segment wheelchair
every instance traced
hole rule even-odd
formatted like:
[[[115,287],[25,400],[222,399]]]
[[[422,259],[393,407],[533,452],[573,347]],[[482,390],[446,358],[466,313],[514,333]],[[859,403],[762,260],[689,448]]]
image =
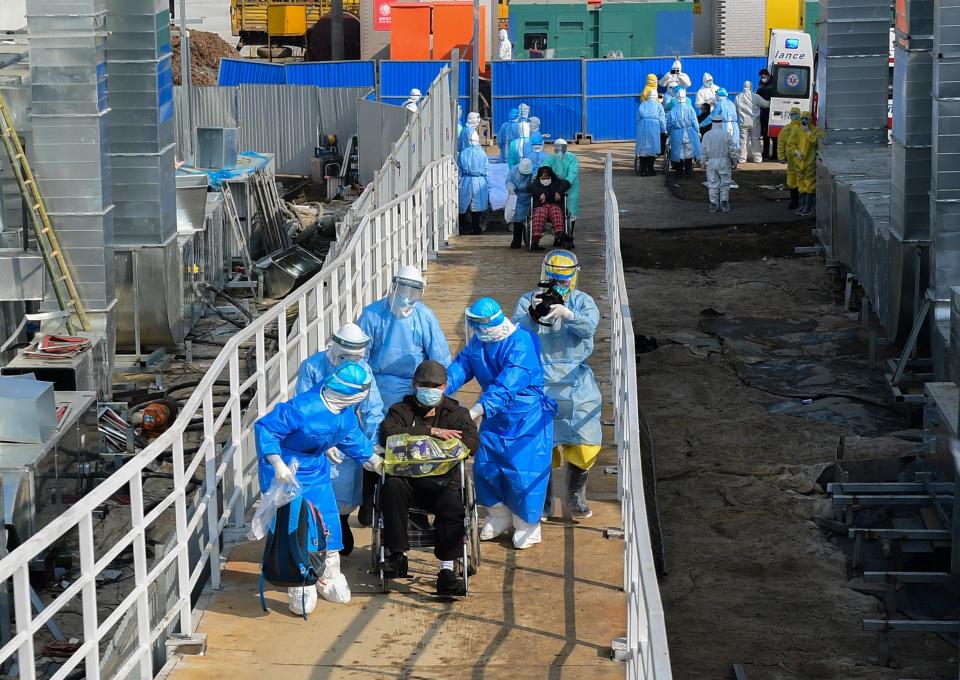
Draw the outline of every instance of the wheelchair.
[[[535,244],[532,237],[532,223],[535,206],[533,197],[531,196],[530,203],[531,203],[524,226],[524,242],[529,252],[532,251]],[[574,236],[573,231],[573,222],[566,206],[567,197],[564,194],[561,201],[561,209],[564,215],[564,233],[572,240]],[[550,224],[555,228],[556,225],[552,225],[550,221],[545,224]],[[547,233],[545,228],[544,235]]]
[[[465,511],[464,527],[465,533],[462,560],[455,561],[455,573],[464,580],[465,592],[469,595],[469,578],[477,573],[481,562],[480,547],[480,522],[472,475],[467,474],[465,461],[458,463],[461,485],[460,489]],[[387,476],[384,471],[374,490],[371,551],[372,565],[371,573],[379,575],[380,592],[385,594],[390,591],[389,578],[383,568],[387,555],[383,540],[384,532],[383,514],[380,501],[381,488]],[[435,535],[432,525],[430,513],[412,505],[409,509],[408,524],[408,533],[411,550],[420,550],[435,548]]]

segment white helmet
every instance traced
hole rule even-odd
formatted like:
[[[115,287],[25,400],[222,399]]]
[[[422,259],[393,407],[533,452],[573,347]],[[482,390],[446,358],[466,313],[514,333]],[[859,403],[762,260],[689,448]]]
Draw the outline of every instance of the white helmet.
[[[533,171],[533,167],[531,159],[524,158],[520,160],[518,168],[520,174],[527,175],[531,175]]]
[[[417,88],[412,88],[409,94],[409,98],[414,101],[418,101],[422,95],[421,91]]]
[[[404,265],[399,268],[393,278],[393,282],[401,281],[406,282],[419,283],[421,287],[425,286],[425,281],[419,268],[409,265]]]
[[[328,351],[328,356],[332,365],[336,366],[348,359],[356,360],[363,357],[370,342],[370,338],[364,333],[360,327],[353,323],[347,323],[333,333]]]
[[[389,299],[390,311],[398,318],[403,318],[409,316],[418,302],[422,300],[425,282],[419,269],[413,266],[406,265],[399,268],[393,279]]]
[[[555,153],[561,154],[561,155],[566,153],[568,144],[567,145],[567,141],[561,138],[554,141],[553,146]]]

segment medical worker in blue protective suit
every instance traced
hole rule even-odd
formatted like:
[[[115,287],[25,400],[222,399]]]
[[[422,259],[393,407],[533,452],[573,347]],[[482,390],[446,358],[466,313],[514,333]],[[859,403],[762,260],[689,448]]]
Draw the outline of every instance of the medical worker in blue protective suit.
[[[514,323],[536,336],[539,342],[546,392],[557,404],[558,412],[553,422],[553,467],[559,467],[566,462],[567,486],[564,502],[575,519],[586,519],[592,516],[586,497],[586,486],[589,473],[600,451],[602,439],[600,390],[588,362],[594,347],[594,338],[600,319],[598,307],[591,296],[576,289],[579,267],[577,257],[568,250],[556,249],[545,256],[540,281],[551,284],[552,290],[562,296],[563,304],[551,304],[547,314],[541,316],[544,290],[540,289],[524,294],[517,303],[513,318]],[[553,504],[548,496],[547,517]]]
[[[470,233],[474,235],[482,234],[481,223],[484,214],[489,206],[488,171],[489,159],[479,144],[479,137],[475,131],[471,136],[469,146],[458,154],[458,163],[460,172],[459,185],[459,210],[460,216],[470,213]]]
[[[530,186],[533,179],[533,165],[529,159],[525,158],[519,161],[518,165],[510,170],[507,176],[506,183],[508,194],[516,196],[515,208],[512,216],[509,220],[512,226],[513,234],[511,249],[518,249],[522,247],[525,231],[525,222],[530,212],[531,199]]]
[[[678,178],[684,173],[687,177],[692,176],[694,159],[699,160],[701,154],[698,115],[687,99],[685,90],[679,89],[677,93],[676,105],[667,113],[667,131],[670,144],[669,151],[670,160]]]
[[[361,314],[357,324],[370,339],[367,358],[383,403],[384,417],[391,406],[413,392],[413,377],[417,367],[425,360],[431,359],[447,366],[451,361],[449,346],[436,316],[422,301],[425,285],[422,275],[416,267],[406,265],[399,268],[395,276],[388,296],[366,307]],[[372,514],[372,496],[376,477],[364,474],[362,502],[357,518],[363,526],[370,526]]]
[[[348,323],[333,333],[330,345],[326,349],[311,356],[301,364],[296,389],[297,395],[313,390],[319,390],[336,367],[348,361],[357,362],[373,375],[372,370],[364,360],[370,339],[356,324]],[[362,480],[360,465],[337,452],[330,457],[334,464],[331,468],[330,475],[339,513],[343,544],[342,555],[347,556],[353,551],[354,539],[348,520],[349,515],[361,504]],[[366,399],[357,406],[362,430],[369,439],[377,442],[379,426],[383,419],[385,410],[377,387],[374,381]]]
[[[524,121],[519,124],[520,136],[511,142],[508,149],[507,159],[508,167],[512,169],[518,165],[521,159],[525,157],[532,149],[530,139],[532,131],[532,121]]]
[[[579,176],[579,162],[576,156],[568,150],[568,143],[563,138],[558,138],[553,144],[553,154],[548,155],[544,163],[552,168],[555,176],[570,183],[570,188],[566,194],[566,208],[571,220],[571,232],[579,214],[580,183]]]
[[[544,140],[541,134],[537,132],[531,133],[529,146],[525,149],[525,153],[523,157],[529,159],[533,166],[533,171],[535,175],[537,171],[542,165],[547,164],[549,154],[544,151]]]
[[[480,115],[476,112],[470,112],[467,116],[466,123],[459,132],[458,139],[458,154],[469,145],[472,134],[476,132],[479,138],[479,131]]]
[[[663,107],[658,101],[657,93],[655,89],[648,92],[647,99],[638,106],[636,118],[636,138],[635,155],[639,158],[640,176],[652,176],[656,174],[654,163],[656,157],[660,155],[662,144],[662,137],[666,132],[666,115]]]
[[[507,120],[502,124],[497,134],[497,143],[500,149],[499,162],[506,162],[510,143],[520,136],[519,121],[519,109],[513,108],[509,112]]]
[[[327,534],[327,552],[325,570],[316,587],[322,597],[335,602],[348,602],[351,596],[349,587],[341,571],[339,550],[343,548],[337,505],[330,478],[330,460],[335,452],[349,457],[369,470],[377,472],[382,469],[383,461],[374,451],[372,442],[363,433],[354,407],[366,399],[373,379],[369,371],[358,363],[349,362],[339,365],[324,382],[320,390],[310,390],[276,406],[272,411],[258,420],[254,427],[259,461],[258,468],[261,490],[268,489],[274,478],[289,481],[295,479],[290,467],[295,458],[298,462],[296,478],[302,488],[303,496],[314,504],[322,516]],[[291,601],[299,598],[291,594]]]
[[[480,427],[480,446],[475,458],[473,470],[477,501],[488,509],[488,515],[480,536],[481,540],[490,540],[514,527],[513,545],[520,550],[541,542],[540,522],[550,474],[553,418],[556,413],[556,403],[545,394],[543,370],[535,337],[526,331],[517,328],[503,313],[498,303],[490,298],[481,298],[466,310],[467,325],[474,333],[448,370],[447,394],[452,395],[473,378],[483,388],[479,400],[469,411],[473,418],[483,417]]]
[[[740,143],[740,133],[738,112],[735,103],[729,99],[727,90],[724,88],[719,88],[717,92],[717,101],[713,112],[719,111],[722,119],[722,125],[727,131],[733,140],[735,148],[739,153]],[[701,123],[701,127],[706,127],[710,125],[716,125],[717,123],[711,115],[707,120]]]

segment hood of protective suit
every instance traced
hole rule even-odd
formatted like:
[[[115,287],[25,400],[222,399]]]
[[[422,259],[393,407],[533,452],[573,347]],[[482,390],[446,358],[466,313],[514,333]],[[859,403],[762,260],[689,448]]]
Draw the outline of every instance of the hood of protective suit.
[[[521,119],[528,119],[530,112],[530,106],[522,103],[519,107],[519,115]]]
[[[470,112],[467,117],[466,122],[466,126],[473,128],[477,128],[480,121],[480,117],[479,113],[474,112]]]
[[[537,117],[531,116],[529,120],[530,128],[531,132],[536,132],[540,130],[541,120]]]
[[[748,92],[752,91],[752,85],[751,81],[745,81],[743,84],[743,88],[742,88],[744,92]]]
[[[500,29],[498,32],[498,36],[499,40],[503,41],[508,39],[508,33],[506,29]]]
[[[713,77],[708,73],[704,73],[702,80],[702,84],[704,87],[708,87],[712,86],[713,82]]]
[[[658,85],[658,77],[654,74],[648,74],[646,82],[646,87],[656,88]]]
[[[674,60],[671,67],[671,71],[675,70],[678,71],[682,71],[682,66],[680,60]]]
[[[686,94],[686,90],[681,88],[676,90],[675,96],[681,103],[686,101],[687,96]]]

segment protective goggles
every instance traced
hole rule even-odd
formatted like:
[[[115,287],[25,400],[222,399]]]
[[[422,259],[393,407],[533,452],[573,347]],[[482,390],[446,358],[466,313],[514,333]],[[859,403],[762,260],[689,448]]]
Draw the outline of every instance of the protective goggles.
[[[487,316],[477,316],[466,310],[465,315],[468,327],[475,329],[489,328],[497,326],[503,323],[505,317],[501,309],[494,314]]]

